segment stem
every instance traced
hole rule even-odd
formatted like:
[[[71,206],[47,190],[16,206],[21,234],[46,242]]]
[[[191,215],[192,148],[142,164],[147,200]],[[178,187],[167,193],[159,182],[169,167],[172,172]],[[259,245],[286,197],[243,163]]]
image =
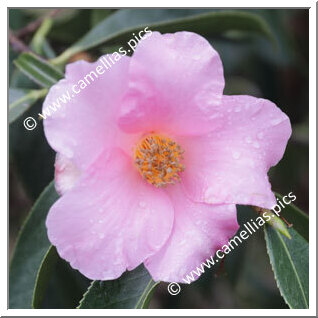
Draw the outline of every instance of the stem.
[[[71,49],[68,49],[65,51],[60,55],[55,58],[50,60],[50,63],[53,65],[57,65],[55,66],[61,65],[65,65],[71,56],[72,56],[77,53],[77,52],[76,48],[74,51],[71,47]]]
[[[46,36],[52,27],[53,21],[51,18],[47,18],[43,20],[43,22],[39,28],[36,32],[34,36],[30,45],[34,50],[36,53],[41,55],[42,54],[43,44]]]

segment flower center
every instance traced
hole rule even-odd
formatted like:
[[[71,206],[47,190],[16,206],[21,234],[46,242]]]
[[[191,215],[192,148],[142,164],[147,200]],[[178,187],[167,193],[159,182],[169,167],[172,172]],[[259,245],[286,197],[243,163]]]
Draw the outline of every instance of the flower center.
[[[184,171],[185,167],[180,162],[183,158],[182,154],[184,153],[181,147],[174,141],[167,137],[161,135],[151,134],[142,139],[136,146],[134,156],[136,167],[144,179],[151,184],[157,187],[164,187],[168,184],[174,184],[180,181],[180,172]]]

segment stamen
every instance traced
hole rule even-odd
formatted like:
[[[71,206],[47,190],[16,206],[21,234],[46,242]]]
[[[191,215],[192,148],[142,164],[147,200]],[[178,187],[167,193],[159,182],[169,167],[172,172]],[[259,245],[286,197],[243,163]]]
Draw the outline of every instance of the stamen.
[[[150,183],[157,187],[164,187],[168,184],[175,184],[176,182],[180,182],[180,178],[179,174],[185,170],[185,166],[179,162],[183,159],[184,150],[175,142],[166,136],[164,137],[160,135],[151,134],[142,139],[136,146],[134,156],[134,161],[136,166],[142,177]]]

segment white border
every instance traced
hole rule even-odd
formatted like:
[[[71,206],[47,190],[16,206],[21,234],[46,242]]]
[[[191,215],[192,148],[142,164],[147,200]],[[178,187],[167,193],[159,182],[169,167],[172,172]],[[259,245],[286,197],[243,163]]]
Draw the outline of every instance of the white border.
[[[228,1],[224,0],[216,2],[197,0],[192,3],[186,3],[192,7],[239,7],[255,7],[262,8],[271,7],[275,8],[288,7],[311,7],[310,12],[309,56],[310,70],[309,74],[310,82],[310,108],[309,124],[310,146],[309,150],[310,158],[309,166],[310,172],[309,192],[311,201],[309,205],[310,215],[310,288],[309,299],[310,309],[306,310],[278,309],[229,309],[204,309],[200,310],[182,309],[146,309],[141,310],[131,309],[124,310],[120,309],[110,309],[106,311],[100,309],[88,310],[41,310],[7,309],[7,263],[3,255],[7,255],[7,216],[5,212],[8,208],[6,203],[6,209],[2,209],[0,227],[2,260],[0,264],[1,268],[0,311],[1,316],[44,316],[64,315],[69,316],[99,316],[112,315],[116,316],[123,315],[139,316],[160,315],[202,316],[213,315],[223,316],[227,315],[246,316],[309,316],[316,315],[316,190],[316,1],[283,1],[279,0],[255,1]],[[78,6],[90,8],[95,7],[104,7],[110,2],[91,0],[87,2],[56,0],[48,4],[39,0],[13,0],[1,5],[0,19],[1,23],[1,39],[7,39],[7,7],[23,7],[27,4],[31,7],[74,7]],[[183,7],[184,3],[171,0],[162,0],[157,2],[137,1],[132,2],[127,0],[110,3],[119,7],[172,7]],[[7,128],[7,113],[6,109],[7,99],[5,98],[0,109],[2,125],[0,126],[3,131],[0,135],[0,141],[3,146],[7,145],[7,138],[5,128]],[[1,202],[7,202],[8,187],[5,176],[8,172],[3,171],[1,182]],[[1,56],[2,70],[7,70],[7,42],[6,49],[0,51]],[[7,95],[7,85],[3,83],[0,88],[2,98]],[[3,170],[7,169],[8,163],[3,153],[1,158]]]

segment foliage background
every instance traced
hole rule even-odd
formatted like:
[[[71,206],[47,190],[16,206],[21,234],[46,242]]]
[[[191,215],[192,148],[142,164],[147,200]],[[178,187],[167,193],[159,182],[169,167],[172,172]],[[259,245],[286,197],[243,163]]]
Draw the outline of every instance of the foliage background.
[[[308,10],[264,9],[262,10],[241,10],[255,13],[265,19],[276,41],[276,47],[267,39],[251,32],[232,31],[221,33],[208,39],[220,55],[223,62],[226,82],[225,94],[248,94],[269,99],[276,103],[290,118],[293,126],[293,133],[284,157],[280,163],[270,171],[273,190],[285,195],[291,191],[297,196],[296,204],[308,213],[309,170],[308,165],[308,111],[309,107],[308,94]],[[260,231],[233,252],[230,258],[226,260],[224,269],[216,268],[208,271],[196,282],[188,286],[183,286],[182,291],[178,296],[170,296],[166,289],[166,284],[161,284],[155,293],[149,308],[288,308],[277,288],[266,250],[262,231]],[[29,115],[35,117],[40,110],[42,101],[38,101],[20,118],[10,125],[9,136],[10,155],[9,192],[9,210],[10,256],[13,249],[18,232],[31,206],[42,191],[53,178],[54,168],[54,152],[48,145],[44,137],[42,123],[34,131],[27,131],[23,126],[23,119]],[[53,17],[53,25],[46,36],[46,55],[60,54],[95,26],[98,22],[117,11],[104,9],[63,9]],[[73,272],[65,261],[59,260],[56,266],[56,273],[51,279],[44,301],[44,308],[74,308],[88,285],[88,280]],[[9,27],[16,33],[31,22],[47,14],[49,10],[39,9],[9,9]],[[9,71],[10,87],[26,88],[39,88],[17,69],[13,63],[20,53],[10,47],[9,58]],[[115,49],[113,45],[101,45],[86,52],[72,56],[71,60],[80,59],[96,60],[100,55]],[[33,32],[22,37],[27,46],[32,42]],[[189,9],[193,14],[205,12],[206,10]],[[146,8],[142,13],[148,15]]]

